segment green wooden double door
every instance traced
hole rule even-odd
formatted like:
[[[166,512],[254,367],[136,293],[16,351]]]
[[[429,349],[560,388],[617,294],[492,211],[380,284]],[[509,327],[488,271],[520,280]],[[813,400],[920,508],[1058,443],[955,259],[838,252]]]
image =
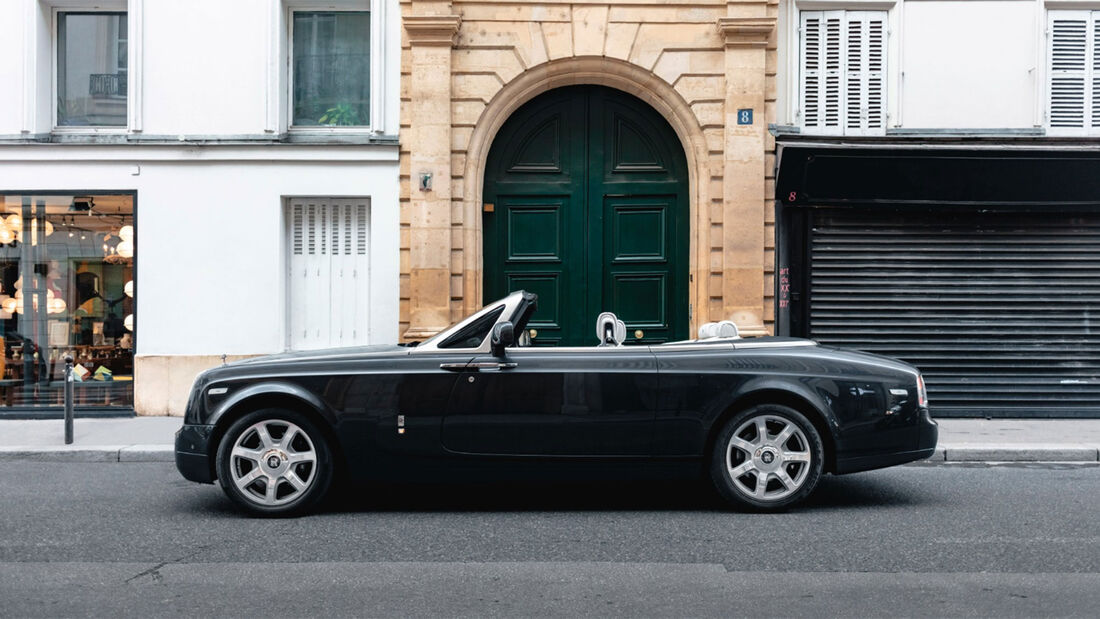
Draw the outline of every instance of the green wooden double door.
[[[627,323],[627,343],[656,343],[688,337],[688,207],[686,161],[679,140],[667,122],[645,103],[620,91],[598,86],[577,86],[551,90],[521,107],[500,130],[488,156],[483,194],[484,286],[486,303],[521,288],[539,295],[539,308],[530,327],[534,345],[582,346],[596,344],[595,319],[601,311],[613,311]]]

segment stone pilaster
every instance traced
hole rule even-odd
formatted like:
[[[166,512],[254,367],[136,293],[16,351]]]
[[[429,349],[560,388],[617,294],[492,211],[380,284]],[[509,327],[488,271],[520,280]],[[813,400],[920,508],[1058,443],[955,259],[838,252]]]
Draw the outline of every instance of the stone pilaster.
[[[722,298],[725,317],[734,320],[744,335],[767,335],[764,319],[764,238],[766,207],[765,200],[765,157],[767,130],[765,105],[766,83],[765,65],[768,40],[775,27],[776,18],[767,16],[766,2],[731,2],[728,6],[728,16],[717,19],[717,25],[725,40],[724,145],[723,190],[723,261]],[[741,110],[752,110],[752,124],[738,124]]]
[[[411,49],[410,107],[410,127],[403,139],[408,147],[410,164],[409,203],[409,327],[402,337],[413,340],[433,335],[450,324],[451,224],[451,127],[452,51],[461,18],[450,13],[449,3],[415,3],[411,14],[404,16],[403,22]]]

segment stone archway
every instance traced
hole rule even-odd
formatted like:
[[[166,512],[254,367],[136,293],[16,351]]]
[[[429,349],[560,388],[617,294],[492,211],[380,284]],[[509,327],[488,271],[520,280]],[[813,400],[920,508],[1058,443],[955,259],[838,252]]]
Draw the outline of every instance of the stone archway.
[[[486,303],[521,288],[538,294],[540,310],[531,324],[531,338],[535,345],[579,346],[595,343],[591,321],[602,311],[613,311],[627,324],[627,340],[633,344],[653,344],[688,338],[688,263],[689,213],[687,164],[677,136],[662,116],[633,95],[602,86],[578,85],[553,89],[536,97],[517,110],[497,134],[487,160],[483,190],[483,296]]]
[[[707,244],[703,235],[708,228],[706,211],[698,206],[711,200],[707,182],[707,143],[695,114],[675,89],[649,72],[633,64],[606,57],[582,57],[557,60],[535,67],[517,77],[494,96],[479,118],[468,144],[463,177],[463,220],[470,223],[464,227],[463,297],[465,311],[470,312],[480,306],[484,293],[483,284],[484,262],[481,217],[483,199],[485,167],[491,146],[501,127],[517,109],[540,94],[560,87],[576,85],[594,85],[605,86],[633,95],[651,107],[667,121],[678,138],[687,161],[689,214],[688,253],[688,273],[678,274],[688,279],[688,299],[696,307],[705,307],[707,296]]]

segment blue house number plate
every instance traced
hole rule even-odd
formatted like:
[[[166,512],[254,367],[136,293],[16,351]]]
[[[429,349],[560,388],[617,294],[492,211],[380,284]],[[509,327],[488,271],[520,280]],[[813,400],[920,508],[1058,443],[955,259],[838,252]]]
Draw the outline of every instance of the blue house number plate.
[[[737,125],[753,125],[753,109],[739,109],[737,113]]]

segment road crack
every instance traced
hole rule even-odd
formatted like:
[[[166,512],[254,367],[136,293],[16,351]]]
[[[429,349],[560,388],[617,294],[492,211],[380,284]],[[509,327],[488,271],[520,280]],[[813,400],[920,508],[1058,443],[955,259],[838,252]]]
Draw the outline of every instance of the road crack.
[[[149,575],[155,583],[163,581],[163,576],[159,571],[169,565],[181,563],[207,550],[210,546],[203,546],[193,552],[178,558],[162,562],[125,580],[123,584],[129,584],[138,579]]]

